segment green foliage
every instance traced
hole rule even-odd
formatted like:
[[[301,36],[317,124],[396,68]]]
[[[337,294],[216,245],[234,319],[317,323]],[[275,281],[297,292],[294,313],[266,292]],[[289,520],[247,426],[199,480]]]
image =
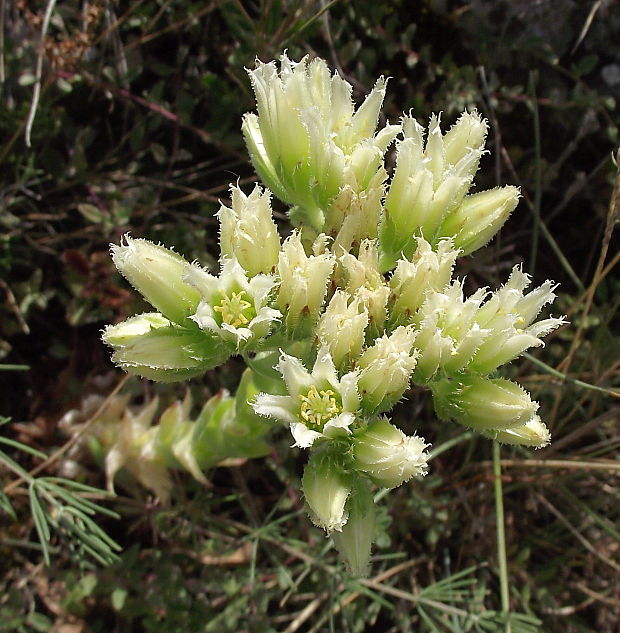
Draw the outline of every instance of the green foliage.
[[[94,516],[103,514],[115,518],[119,518],[118,514],[92,501],[88,496],[109,497],[108,493],[88,485],[58,477],[35,477],[30,474],[4,451],[0,449],[0,463],[10,470],[28,485],[28,494],[30,510],[45,562],[49,566],[50,560],[52,533],[67,543],[79,562],[89,557],[101,564],[107,564],[117,559],[116,553],[121,548],[98,524]],[[46,455],[31,447],[6,437],[0,437],[0,444],[34,456],[40,459],[45,459]],[[15,510],[5,491],[0,491],[0,503],[3,509],[13,520],[18,520]]]

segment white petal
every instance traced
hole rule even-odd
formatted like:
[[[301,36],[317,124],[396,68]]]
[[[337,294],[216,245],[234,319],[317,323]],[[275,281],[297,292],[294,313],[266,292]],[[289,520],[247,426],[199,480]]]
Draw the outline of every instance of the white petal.
[[[250,287],[245,271],[236,259],[223,259],[220,277],[220,285],[225,291],[227,295],[230,290],[237,291],[240,289],[249,293]]]
[[[251,404],[255,413],[262,416],[269,417],[289,423],[290,425],[297,423],[297,419],[293,412],[296,403],[294,398],[290,396],[280,396],[263,393],[260,393]]]
[[[326,382],[335,389],[339,389],[337,373],[328,346],[323,344],[318,351],[317,358],[312,371],[312,377],[316,383],[320,384]]]
[[[248,325],[249,329],[254,329],[253,326],[262,323],[266,321],[275,321],[280,320],[282,315],[280,311],[267,307],[263,307],[258,311],[256,316],[252,319]]]
[[[283,353],[277,366],[278,371],[281,373],[286,384],[288,392],[291,396],[296,397],[301,393],[305,394],[314,383],[313,376],[310,375],[298,358]]]
[[[233,339],[236,342],[237,346],[241,343],[246,341],[252,338],[253,334],[252,330],[249,328],[238,328],[226,323],[222,323],[221,328],[222,331],[229,334]]]
[[[249,295],[253,298],[255,307],[257,311],[265,305],[268,295],[277,283],[276,278],[272,275],[258,274],[251,279],[249,283]],[[257,248],[262,248],[260,244]]]
[[[186,282],[197,289],[206,300],[209,301],[218,293],[219,287],[219,282],[218,278],[208,273],[208,272],[196,265],[191,265],[186,268],[183,278]]]
[[[321,433],[308,429],[302,422],[295,422],[290,425],[290,429],[295,441],[294,447],[295,446],[302,448],[307,448],[311,446],[317,438],[323,437]]]
[[[202,330],[209,330],[219,334],[220,328],[214,318],[212,306],[206,301],[201,301],[194,316],[189,317],[198,324]]]
[[[349,428],[356,418],[352,413],[345,412],[328,421],[325,425],[323,431],[326,436],[331,437],[342,435],[344,430],[347,434],[351,432]]]
[[[359,374],[356,370],[355,372],[350,372],[343,376],[340,382],[340,387],[339,389],[344,410],[348,412],[354,412],[358,410],[360,405],[360,398],[357,386]]]

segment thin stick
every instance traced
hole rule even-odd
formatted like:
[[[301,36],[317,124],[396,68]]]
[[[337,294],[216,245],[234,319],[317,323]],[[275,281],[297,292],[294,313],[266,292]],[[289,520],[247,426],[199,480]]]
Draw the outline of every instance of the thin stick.
[[[5,80],[5,53],[4,55],[5,41],[4,33],[5,29],[5,0],[0,0],[0,84],[3,84]]]
[[[620,473],[620,462],[613,460],[579,461],[575,460],[549,459],[526,459],[522,460],[514,459],[502,459],[501,466],[523,468],[556,468],[567,469],[600,470]],[[489,462],[481,462],[481,466]]]
[[[501,473],[501,468],[500,445],[497,441],[493,441],[493,448],[494,495],[495,496],[496,516],[497,549],[500,586],[501,605],[503,614],[505,618],[505,633],[511,633],[509,591],[509,585],[507,564],[503,496]]]
[[[42,462],[36,466],[29,472],[29,476],[33,477],[53,463],[69,450],[84,434],[105,409],[113,398],[122,388],[130,376],[127,373],[120,381],[95,412],[87,421],[64,445]],[[4,493],[8,494],[27,480],[22,476],[4,486]]]
[[[45,39],[53,11],[57,0],[48,0],[43,20],[36,65],[35,76],[35,81],[30,108],[26,122],[25,131],[25,142],[27,147],[31,147],[31,133],[40,97],[41,86],[43,66],[44,48]]]
[[[541,149],[540,122],[539,118],[538,105],[536,98],[536,82],[533,71],[529,77],[529,87],[532,98],[533,120],[534,128],[535,150],[535,183],[534,200],[532,208],[533,216],[533,227],[530,260],[530,265],[531,273],[534,274],[535,270],[538,251],[540,224],[541,219],[540,215],[542,191]]]

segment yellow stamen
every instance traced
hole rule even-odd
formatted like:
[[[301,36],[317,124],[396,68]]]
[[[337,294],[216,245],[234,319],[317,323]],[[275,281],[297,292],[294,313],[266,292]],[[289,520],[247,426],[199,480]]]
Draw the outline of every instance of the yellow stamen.
[[[218,306],[214,306],[213,310],[220,313],[222,317],[222,322],[232,326],[237,327],[248,324],[251,317],[248,313],[248,309],[252,308],[252,304],[243,298],[246,293],[242,290],[237,293],[233,292],[229,298],[226,294]]]
[[[318,391],[316,387],[312,385],[306,396],[299,394],[299,399],[301,400],[300,415],[308,427],[321,430],[325,423],[339,414],[342,410],[337,401],[332,390],[324,390]]]

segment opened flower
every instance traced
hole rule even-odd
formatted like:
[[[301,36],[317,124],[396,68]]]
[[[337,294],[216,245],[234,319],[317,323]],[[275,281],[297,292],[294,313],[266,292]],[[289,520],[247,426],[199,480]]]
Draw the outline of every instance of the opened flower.
[[[355,370],[339,378],[332,358],[327,345],[322,345],[318,353],[311,373],[298,358],[282,353],[277,369],[282,375],[289,394],[284,396],[260,393],[252,405],[257,414],[283,421],[288,424],[295,441],[295,446],[309,448],[318,438],[334,438],[348,435],[358,413],[360,402],[357,386],[358,374]]]
[[[234,346],[237,350],[268,335],[274,322],[280,319],[281,313],[268,305],[269,296],[276,283],[275,276],[259,274],[250,279],[236,259],[225,259],[223,263],[220,276],[216,277],[196,266],[187,269],[186,281],[200,292],[202,299],[191,319],[197,323],[201,329],[216,333],[222,340]]]

